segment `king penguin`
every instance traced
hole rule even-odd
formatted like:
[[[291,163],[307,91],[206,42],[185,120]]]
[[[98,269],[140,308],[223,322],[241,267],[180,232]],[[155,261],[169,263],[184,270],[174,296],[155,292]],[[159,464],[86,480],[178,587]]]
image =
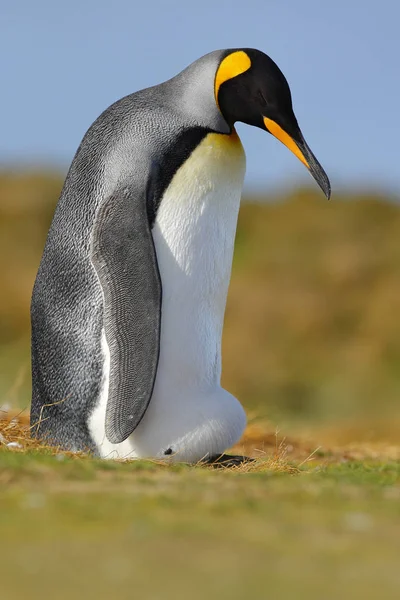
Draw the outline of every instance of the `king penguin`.
[[[246,424],[245,412],[237,399],[221,387],[221,338],[233,253],[235,234],[245,168],[245,154],[234,126],[237,121],[261,128],[276,137],[299,158],[329,199],[330,181],[305,141],[293,111],[291,93],[285,77],[273,60],[261,51],[246,48],[214,51],[202,57],[170,80],[127,96],[108,107],[87,131],[70,166],[51,225],[33,291],[31,307],[32,335],[32,388],[31,426],[35,434],[55,445],[73,451],[89,451],[103,458],[150,458],[193,463],[216,459],[240,439]]]

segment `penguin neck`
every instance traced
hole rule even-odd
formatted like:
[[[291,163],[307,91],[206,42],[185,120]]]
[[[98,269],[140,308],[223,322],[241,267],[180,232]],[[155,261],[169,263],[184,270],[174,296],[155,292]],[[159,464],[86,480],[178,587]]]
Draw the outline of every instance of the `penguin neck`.
[[[163,84],[163,91],[171,103],[175,105],[179,111],[185,115],[185,120],[214,132],[229,135],[232,131],[232,127],[227,123],[217,105],[215,98],[214,82],[215,76],[220,60],[221,51],[208,54],[190,65],[180,73]]]
[[[157,378],[161,379],[166,388],[171,384],[171,392],[177,385],[190,388],[219,385],[221,370],[221,336],[231,268],[238,213],[245,169],[245,155],[239,138],[234,130],[232,135],[208,134],[177,172],[163,195],[153,230],[153,234],[163,291],[160,358]]]

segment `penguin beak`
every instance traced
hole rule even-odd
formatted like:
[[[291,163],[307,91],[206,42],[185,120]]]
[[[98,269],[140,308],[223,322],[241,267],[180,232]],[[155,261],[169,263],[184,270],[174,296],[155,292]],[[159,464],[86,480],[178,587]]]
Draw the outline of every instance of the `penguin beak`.
[[[298,139],[297,141],[287,133],[274,121],[266,117],[263,117],[264,124],[267,130],[286,146],[307,168],[326,196],[329,200],[331,193],[331,188],[329,179],[324,170],[307,144],[301,132],[299,130]]]

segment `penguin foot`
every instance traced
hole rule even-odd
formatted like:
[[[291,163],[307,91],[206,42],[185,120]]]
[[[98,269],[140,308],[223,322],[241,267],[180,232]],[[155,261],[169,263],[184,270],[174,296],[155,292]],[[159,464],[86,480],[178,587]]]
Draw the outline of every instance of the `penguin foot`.
[[[207,459],[204,462],[213,466],[216,468],[229,468],[242,465],[243,464],[253,462],[256,460],[246,456],[237,455],[217,454],[211,456]]]

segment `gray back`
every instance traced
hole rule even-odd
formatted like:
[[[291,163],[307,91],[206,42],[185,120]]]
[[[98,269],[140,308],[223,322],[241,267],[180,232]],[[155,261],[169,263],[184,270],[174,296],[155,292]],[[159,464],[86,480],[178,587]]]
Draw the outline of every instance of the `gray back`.
[[[149,225],[153,223],[162,194],[176,171],[208,132],[229,133],[229,128],[218,109],[214,97],[214,78],[218,65],[228,51],[216,51],[195,62],[177,76],[162,84],[127,96],[109,107],[93,124],[85,135],[70,167],[52,222],[33,291],[31,308],[32,330],[32,381],[33,387],[31,423],[41,427],[32,430],[65,448],[96,451],[88,432],[87,421],[98,400],[102,384],[103,364],[101,337],[104,310],[102,289],[91,259],[92,233],[99,208],[103,202],[119,191],[128,188],[147,190],[149,174],[155,173],[146,207]]]

